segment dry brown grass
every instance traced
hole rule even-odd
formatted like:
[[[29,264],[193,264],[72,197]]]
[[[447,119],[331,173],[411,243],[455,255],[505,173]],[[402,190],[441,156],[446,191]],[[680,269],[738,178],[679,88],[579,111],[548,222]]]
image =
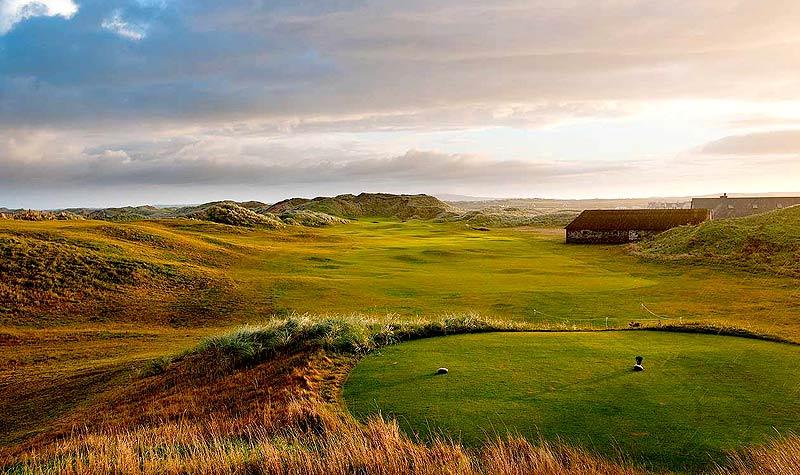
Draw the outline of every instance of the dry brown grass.
[[[726,467],[717,468],[716,475],[748,475],[752,474],[767,475],[787,475],[800,474],[800,437],[792,435],[764,446],[751,448],[737,454],[732,455],[730,462]]]
[[[21,446],[3,449],[2,465],[9,474],[74,474],[97,473],[136,474],[162,473],[235,474],[466,474],[633,474],[641,472],[628,466],[599,458],[579,449],[544,443],[534,444],[517,437],[495,439],[479,450],[470,450],[444,437],[425,444],[411,439],[402,432],[395,421],[376,418],[363,425],[355,421],[342,410],[338,396],[339,386],[355,359],[344,356],[330,358],[320,351],[283,358],[231,373],[214,373],[213,361],[203,360],[203,355],[189,357],[171,366],[164,374],[135,381],[124,391],[109,394],[106,400],[71,415],[50,433],[41,435]]]
[[[53,444],[40,452],[31,451],[19,458],[11,473],[32,474],[58,473],[67,474],[101,473],[136,474],[164,473],[169,474],[351,474],[355,473],[397,475],[406,474],[559,474],[637,474],[638,470],[595,457],[581,450],[546,444],[535,445],[520,438],[496,439],[477,451],[471,451],[445,438],[426,444],[417,443],[403,434],[395,422],[375,419],[364,425],[349,421],[323,407],[304,401],[293,401],[284,408],[289,425],[276,425],[267,411],[261,421],[244,424],[228,417],[214,418],[202,423],[181,421],[137,428],[81,432]]]

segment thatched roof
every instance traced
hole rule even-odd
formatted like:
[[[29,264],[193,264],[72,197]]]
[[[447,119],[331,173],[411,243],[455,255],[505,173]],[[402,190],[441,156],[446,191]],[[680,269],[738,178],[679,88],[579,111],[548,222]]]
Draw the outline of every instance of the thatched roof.
[[[633,210],[585,210],[565,228],[569,230],[586,230],[609,231],[639,230],[662,231],[687,224],[696,225],[709,219],[710,212],[706,209],[637,209]]]

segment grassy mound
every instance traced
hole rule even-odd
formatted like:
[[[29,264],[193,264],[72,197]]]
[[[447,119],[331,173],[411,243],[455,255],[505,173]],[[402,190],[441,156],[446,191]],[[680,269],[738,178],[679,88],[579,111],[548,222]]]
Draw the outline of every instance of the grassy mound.
[[[280,214],[279,218],[285,223],[291,225],[297,225],[309,227],[320,227],[338,224],[347,224],[349,220],[321,212],[306,210],[289,210]]]
[[[320,197],[309,200],[297,198],[282,201],[268,208],[267,211],[279,214],[287,211],[308,210],[315,211],[346,218],[374,217],[395,218],[404,220],[413,219],[432,219],[454,209],[452,207],[434,197],[427,195],[403,195],[362,193],[358,195],[345,194],[334,197]]]
[[[163,208],[159,208],[152,206],[139,206],[133,207],[130,206],[126,207],[96,209],[86,208],[77,208],[66,210],[89,219],[116,221],[122,222],[163,217],[168,211]]]
[[[444,318],[439,320],[417,320],[393,322],[355,317],[311,318],[307,316],[295,316],[287,319],[275,320],[259,326],[245,326],[230,333],[205,339],[193,353],[210,355],[212,360],[222,363],[223,368],[238,367],[256,364],[282,355],[319,350],[337,354],[362,355],[384,346],[404,341],[435,336],[496,331],[523,330],[525,326],[508,322],[492,321],[469,316]]]
[[[633,460],[655,469],[692,470],[709,467],[723,459],[728,451],[768,441],[774,434],[800,431],[800,423],[795,416],[800,405],[793,393],[800,380],[793,363],[800,355],[798,346],[723,336],[631,331],[627,332],[481,334],[415,341],[383,349],[365,358],[351,373],[344,389],[344,398],[353,413],[364,419],[377,411],[398,419],[406,432],[435,436],[440,429],[470,445],[479,446],[494,433],[517,432],[535,440],[542,437],[592,449],[611,457],[620,450]],[[631,371],[636,354],[644,355],[645,373]],[[450,368],[447,376],[434,375],[438,367]]]
[[[796,277],[800,277],[800,205],[763,214],[740,218],[708,221],[699,226],[679,227],[661,234],[651,240],[640,243],[633,248],[635,253],[644,257],[659,260],[678,260],[701,264],[711,264]]]
[[[488,208],[468,211],[464,213],[457,213],[441,218],[442,221],[461,222],[474,227],[514,227],[527,226],[547,228],[563,228],[577,216],[579,212],[568,210],[564,211],[558,210],[550,210],[544,211],[514,208]]]
[[[4,209],[6,211],[0,212],[0,219],[13,219],[27,221],[56,221],[79,220],[84,219],[84,217],[68,211],[61,211],[55,212],[49,211],[27,210],[8,210]]]
[[[251,227],[256,226],[268,227],[273,229],[283,227],[285,224],[273,215],[267,214],[260,214],[239,205],[233,202],[224,202],[211,205],[186,214],[185,217],[207,221],[230,225]]]
[[[223,260],[223,251],[209,247],[194,247],[188,240],[143,226],[129,225],[100,225],[91,221],[63,223],[28,223],[8,220],[0,229],[0,324],[27,325],[64,324],[75,321],[141,320],[146,319],[167,320],[184,314],[185,309],[175,307],[177,302],[200,297],[215,287],[225,287],[224,280],[203,265],[216,265],[216,261]]]

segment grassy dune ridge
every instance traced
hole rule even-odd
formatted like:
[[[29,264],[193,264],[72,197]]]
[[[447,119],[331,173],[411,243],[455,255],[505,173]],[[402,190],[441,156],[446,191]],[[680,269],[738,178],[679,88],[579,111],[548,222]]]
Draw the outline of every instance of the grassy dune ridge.
[[[230,286],[220,267],[231,254],[228,249],[222,249],[152,225],[112,224],[93,221],[26,222],[22,221],[0,221],[0,325],[62,325],[76,322],[137,321],[149,316],[141,311],[142,306],[151,304],[151,321],[173,320],[180,313],[179,302],[183,299],[193,300],[214,289],[222,290]]]
[[[642,242],[634,247],[636,253],[646,258],[665,261],[683,261],[697,266],[704,265],[714,265],[796,277],[800,277],[800,205],[788,208],[748,217],[708,221],[698,226],[688,226],[676,228],[661,234],[651,240]]]
[[[362,193],[358,195],[345,194],[333,197],[320,197],[312,199],[293,198],[279,202],[267,208],[267,212],[279,214],[289,211],[314,211],[345,218],[383,217],[403,220],[414,219],[433,219],[445,213],[456,211],[453,207],[432,196],[426,195],[398,195],[378,193]]]

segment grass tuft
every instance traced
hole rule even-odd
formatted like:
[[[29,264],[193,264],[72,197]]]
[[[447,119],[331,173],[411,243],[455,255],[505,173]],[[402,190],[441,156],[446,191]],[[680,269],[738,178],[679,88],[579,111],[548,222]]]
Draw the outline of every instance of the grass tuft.
[[[511,322],[486,320],[475,316],[450,316],[437,320],[420,320],[388,322],[383,320],[354,317],[338,317],[316,318],[306,315],[295,315],[284,319],[274,320],[262,325],[255,326],[247,325],[225,334],[207,338],[196,348],[195,353],[213,355],[214,359],[232,367],[250,366],[280,355],[320,349],[333,354],[363,355],[387,345],[415,339],[456,334],[495,331],[512,331],[531,330],[531,326],[516,324]]]

